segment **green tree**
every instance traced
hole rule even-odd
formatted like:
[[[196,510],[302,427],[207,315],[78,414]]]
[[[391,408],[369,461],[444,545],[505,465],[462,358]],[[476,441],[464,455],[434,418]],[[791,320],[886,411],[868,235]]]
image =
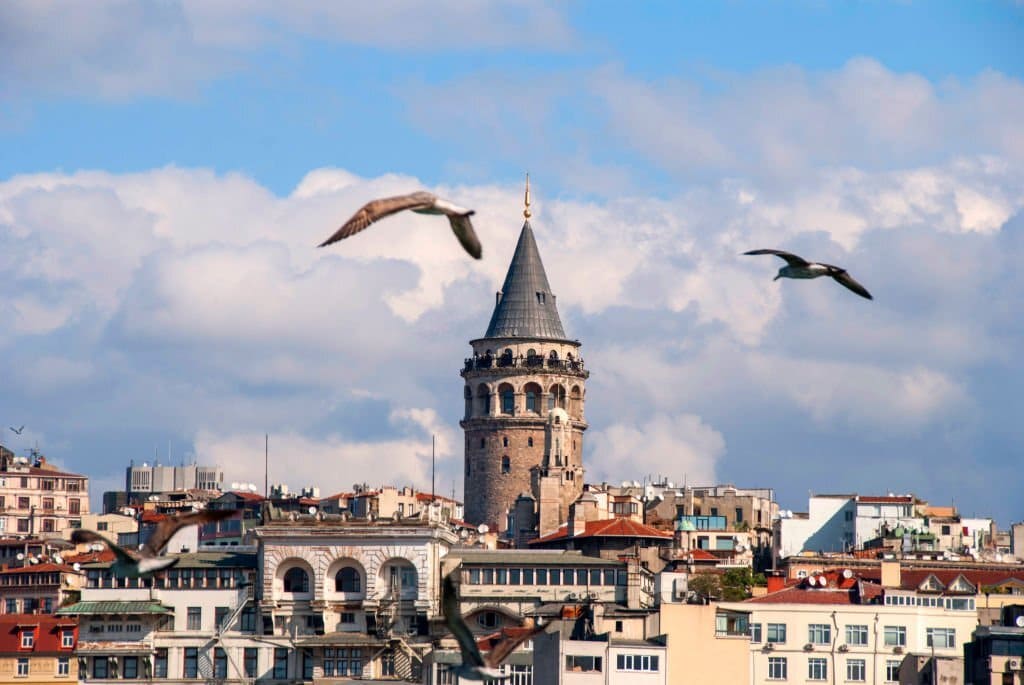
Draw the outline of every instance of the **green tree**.
[[[698,596],[702,598],[717,599],[721,597],[722,593],[722,588],[718,574],[710,573],[700,573],[690,575],[688,585],[689,590],[693,592]]]
[[[727,601],[738,601],[749,598],[751,595],[753,586],[766,584],[764,575],[759,573],[755,574],[750,567],[728,569],[721,577],[721,590],[723,599]]]

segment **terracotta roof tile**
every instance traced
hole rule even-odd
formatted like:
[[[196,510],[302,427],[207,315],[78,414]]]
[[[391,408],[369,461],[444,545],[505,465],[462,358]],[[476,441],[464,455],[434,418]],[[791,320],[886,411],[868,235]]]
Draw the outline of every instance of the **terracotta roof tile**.
[[[47,654],[61,653],[71,655],[75,648],[61,648],[62,630],[74,630],[77,644],[77,623],[72,619],[41,614],[2,614],[0,618],[0,654],[9,655],[19,655],[49,653]],[[31,629],[34,633],[34,644],[32,648],[21,649],[21,632]]]
[[[591,537],[641,537],[668,540],[673,539],[673,535],[643,524],[624,518],[615,518],[606,520],[592,521],[586,523],[582,532],[572,536],[573,539]],[[564,539],[568,539],[568,525],[563,525],[559,530],[546,536],[533,540],[528,544],[535,544]]]

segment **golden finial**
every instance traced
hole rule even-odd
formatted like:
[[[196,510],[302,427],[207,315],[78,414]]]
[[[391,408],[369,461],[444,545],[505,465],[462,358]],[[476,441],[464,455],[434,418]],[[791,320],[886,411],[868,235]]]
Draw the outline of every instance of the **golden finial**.
[[[525,199],[525,206],[523,214],[526,219],[528,219],[532,216],[530,209],[530,192],[529,177],[529,173],[526,174]]]

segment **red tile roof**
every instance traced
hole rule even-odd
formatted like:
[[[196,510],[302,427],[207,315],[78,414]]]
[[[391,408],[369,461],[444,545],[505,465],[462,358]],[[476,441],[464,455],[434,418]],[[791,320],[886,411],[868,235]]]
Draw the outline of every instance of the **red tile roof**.
[[[244,500],[252,502],[255,501],[262,501],[265,499],[264,496],[251,492],[235,491],[231,491],[228,493],[234,495]]]
[[[91,551],[79,554],[67,555],[61,555],[65,562],[70,565],[76,563],[84,564],[91,563],[105,563],[114,561],[116,557],[113,552],[106,548],[98,552]]]
[[[66,564],[58,564],[47,562],[39,564],[5,569],[0,569],[0,574],[29,573],[40,573],[59,572],[76,573],[73,568]]]
[[[867,503],[913,503],[915,498],[911,495],[907,495],[905,496],[857,496],[857,501]]]
[[[944,586],[949,586],[958,576],[962,575],[981,592],[982,586],[990,586],[999,585],[1008,580],[1015,580],[1024,581],[1024,568],[1017,567],[1004,570],[975,570],[953,569],[902,569],[900,577],[900,588],[907,590],[913,590],[920,586],[930,575],[934,575]]]
[[[687,557],[692,557],[694,562],[707,561],[718,562],[719,558],[713,554],[706,550],[697,548],[699,549],[692,549],[687,552],[686,551]]]
[[[610,519],[586,522],[583,531],[571,537],[574,539],[592,537],[634,537],[653,538],[667,540],[673,539],[673,534],[624,518]],[[568,527],[566,523],[555,532],[543,537],[533,540],[528,544],[535,544],[559,540],[568,539]]]
[[[477,639],[477,646],[483,652],[489,651],[505,639],[511,637],[519,637],[532,631],[532,627],[505,627],[498,631],[484,636]]]
[[[796,584],[765,595],[747,600],[747,602],[770,604],[825,604],[838,605],[866,604],[882,595],[884,589],[877,584],[866,582],[855,574],[846,577],[842,569],[836,569],[801,580]]]
[[[75,647],[65,648],[61,647],[62,638],[61,634],[63,630],[72,630],[75,635],[75,644],[77,644],[77,623],[67,618],[41,614],[2,614],[0,618],[0,654],[7,656],[34,654],[59,654],[72,655]],[[34,645],[30,648],[21,648],[21,633],[29,630],[34,633]]]

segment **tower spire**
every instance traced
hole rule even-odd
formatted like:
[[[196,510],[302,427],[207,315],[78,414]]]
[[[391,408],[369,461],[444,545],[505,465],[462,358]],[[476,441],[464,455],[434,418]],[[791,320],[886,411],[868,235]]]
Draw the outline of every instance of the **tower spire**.
[[[528,220],[532,214],[530,208],[530,191],[529,174],[527,171],[526,178],[526,183],[525,188],[524,201],[525,207],[523,213],[524,217]]]

